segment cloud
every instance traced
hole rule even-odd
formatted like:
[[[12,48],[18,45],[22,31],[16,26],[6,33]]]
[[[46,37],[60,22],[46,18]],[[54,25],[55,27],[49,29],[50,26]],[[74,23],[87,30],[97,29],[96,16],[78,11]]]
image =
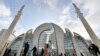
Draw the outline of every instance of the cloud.
[[[89,15],[87,16],[90,16],[94,14],[98,11],[100,11],[100,5],[99,7],[100,1],[100,0],[95,1],[97,0],[86,0],[84,3],[84,7],[83,8],[88,10],[89,11]]]
[[[44,3],[50,7],[53,8],[56,6],[57,0],[44,0]]]
[[[86,1],[84,0],[72,0],[72,3],[77,3],[79,5],[84,3]]]
[[[10,24],[12,20],[12,17],[9,16],[11,16],[11,12],[10,8],[5,5],[4,3],[0,3],[0,28],[7,28]]]
[[[59,17],[59,21],[58,26],[59,24],[62,28],[66,28],[64,27],[66,22],[69,21],[70,15],[70,11],[69,13],[70,7],[70,6],[66,7],[62,10],[62,13]]]
[[[59,0],[33,0],[33,3],[37,5],[38,4],[39,5],[41,5],[44,6],[42,5],[47,6],[51,8],[55,8],[57,4],[57,1]]]
[[[17,36],[21,34],[26,32],[28,30],[26,29],[19,23],[18,23],[15,28],[15,35]]]
[[[0,20],[0,28],[8,28],[12,20],[12,18],[10,17],[2,17]]]
[[[63,13],[59,15],[59,21],[58,25],[62,27],[63,28],[70,28],[68,29],[73,30],[73,28],[76,29],[79,23],[79,21],[75,20],[73,20],[73,18],[71,14],[71,5],[70,5],[66,7],[61,11]]]
[[[6,6],[2,3],[0,3],[0,17],[10,16],[11,14],[10,8]]]

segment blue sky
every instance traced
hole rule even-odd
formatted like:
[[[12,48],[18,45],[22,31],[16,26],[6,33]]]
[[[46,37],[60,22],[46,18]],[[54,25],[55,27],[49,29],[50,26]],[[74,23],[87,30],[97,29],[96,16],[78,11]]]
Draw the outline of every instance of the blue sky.
[[[25,33],[27,31],[32,28],[34,32],[35,28],[41,24],[46,23],[54,23],[62,27],[63,29],[66,28],[70,29],[72,32],[76,32],[83,36],[84,37],[86,38],[84,39],[90,39],[87,33],[82,24],[77,16],[75,12],[75,10],[72,4],[73,2],[77,4],[76,5],[80,8],[86,19],[91,26],[94,31],[99,38],[100,38],[100,31],[99,26],[100,28],[100,21],[99,23],[100,19],[99,20],[100,16],[100,9],[99,5],[100,1],[98,0],[0,0],[0,30],[4,28],[6,28],[7,29],[17,13],[17,12],[20,8],[21,6],[25,4],[25,9],[24,7],[23,15],[22,15],[20,20],[18,22],[14,30],[15,30],[15,35],[17,35],[17,36],[21,34],[21,33]],[[98,8],[95,8],[96,7]]]

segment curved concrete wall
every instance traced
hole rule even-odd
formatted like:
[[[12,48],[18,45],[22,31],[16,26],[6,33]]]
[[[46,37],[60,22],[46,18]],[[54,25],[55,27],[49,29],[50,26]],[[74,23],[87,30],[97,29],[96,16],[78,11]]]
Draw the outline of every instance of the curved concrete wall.
[[[48,29],[49,27],[48,23],[44,23],[46,24],[43,24],[37,27],[33,34],[33,48],[34,46],[39,47],[37,46],[38,44],[38,40],[42,32]]]
[[[75,37],[76,36],[81,36],[77,38],[79,38],[79,39],[83,41],[83,42],[86,46],[88,49],[89,44],[87,42],[82,36],[77,33],[74,32]]]
[[[12,41],[9,45],[9,47],[13,44],[18,41],[18,39],[23,37],[24,33],[22,34],[21,34]],[[32,34],[32,29],[31,29],[26,32],[28,34]]]
[[[58,53],[60,54],[61,53],[65,53],[64,44],[64,33],[62,29],[57,25],[52,23],[46,23],[45,23],[37,27],[35,31],[34,30],[33,39],[33,47],[36,46],[38,47],[38,40],[42,32],[49,29],[50,24],[52,25],[54,29],[55,35],[57,42]]]
[[[64,44],[64,33],[62,29],[57,25],[55,24],[51,24],[53,25],[56,36],[58,48],[58,52],[59,54],[62,53],[64,54],[65,53]]]

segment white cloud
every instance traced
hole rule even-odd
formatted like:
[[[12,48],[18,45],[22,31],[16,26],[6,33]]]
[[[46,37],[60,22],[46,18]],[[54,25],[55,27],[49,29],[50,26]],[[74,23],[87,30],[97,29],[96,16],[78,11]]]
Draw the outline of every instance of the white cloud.
[[[4,3],[0,3],[0,28],[7,28],[11,22],[12,21],[12,17],[10,17],[11,13],[11,12],[10,8],[5,5]]]
[[[17,36],[21,34],[26,32],[27,30],[19,23],[18,23],[15,28],[15,35]]]
[[[57,1],[59,0],[33,0],[33,3],[36,4],[43,5],[47,6],[51,8],[55,8],[57,4]]]
[[[12,18],[10,17],[3,17],[5,18],[1,18],[0,21],[0,28],[8,28],[8,27],[10,24],[12,20]]]
[[[70,12],[70,6],[69,6],[65,8],[64,8],[62,12],[62,14],[66,14],[69,15],[70,14],[69,10]]]
[[[72,3],[77,3],[77,5],[83,4],[82,3],[86,0],[72,0]]]
[[[67,7],[65,7],[62,11],[62,13],[59,17],[59,21],[58,25],[59,25],[63,28],[65,28],[65,22],[70,20],[68,20],[70,17],[70,11],[69,13],[70,8],[69,10],[70,6]]]
[[[11,14],[10,8],[6,6],[2,3],[0,3],[0,16],[6,17],[4,16],[10,16]]]
[[[100,5],[99,7],[100,1],[100,0],[88,0],[84,2],[84,9],[87,9],[89,12],[89,16],[93,15],[94,14],[98,11],[100,11]]]
[[[56,6],[57,0],[44,0],[44,3],[48,5],[49,7],[54,8]]]
[[[70,8],[71,10],[71,6],[70,5],[66,7],[61,11],[62,13],[59,17],[59,21],[58,25],[59,25],[63,28],[70,28],[70,29],[74,27],[75,29],[76,27],[74,26],[78,26],[76,25],[78,24],[76,20],[73,20],[70,13],[71,13]]]

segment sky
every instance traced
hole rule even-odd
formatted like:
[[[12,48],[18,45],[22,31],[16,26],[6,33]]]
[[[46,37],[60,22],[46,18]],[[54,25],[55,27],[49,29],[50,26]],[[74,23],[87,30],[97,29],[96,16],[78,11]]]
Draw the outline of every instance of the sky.
[[[33,29],[33,31],[40,25],[44,23],[54,23],[58,25],[63,29],[66,28],[70,29],[71,32],[75,32],[79,34],[85,38],[86,39],[90,39],[90,38],[84,27],[81,22],[76,13],[75,9],[72,4],[73,3],[75,3],[80,9],[87,21],[99,39],[100,39],[100,8],[99,3],[100,5],[100,0],[0,0],[0,30],[3,29],[8,29],[8,28],[13,20],[18,11],[22,5],[25,5],[25,7],[23,11],[23,14],[17,24],[15,28],[14,27],[15,35],[17,36],[28,31],[29,29]]]

